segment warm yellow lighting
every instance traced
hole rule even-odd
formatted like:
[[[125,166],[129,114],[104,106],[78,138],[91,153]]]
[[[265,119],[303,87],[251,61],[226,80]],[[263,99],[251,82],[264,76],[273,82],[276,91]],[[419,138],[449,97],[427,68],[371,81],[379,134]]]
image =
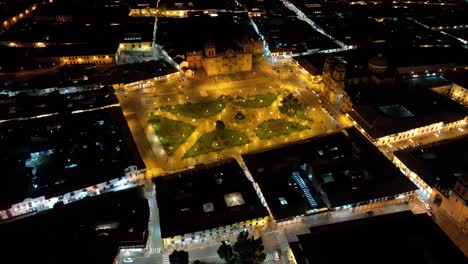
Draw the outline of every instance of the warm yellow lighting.
[[[33,45],[35,45],[35,47],[42,48],[46,47],[46,44],[42,42],[37,42]]]

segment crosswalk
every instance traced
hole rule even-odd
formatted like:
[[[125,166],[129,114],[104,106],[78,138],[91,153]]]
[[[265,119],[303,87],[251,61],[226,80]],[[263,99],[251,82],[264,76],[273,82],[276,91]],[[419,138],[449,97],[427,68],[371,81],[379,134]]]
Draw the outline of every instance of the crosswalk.
[[[286,236],[285,236],[284,232],[280,231],[279,232],[275,232],[275,236],[279,244],[281,249],[287,251],[289,248],[289,241],[288,241]]]
[[[162,251],[161,248],[149,248],[148,253],[151,254],[161,254]]]
[[[266,255],[265,261],[275,261],[275,255],[274,253],[270,253]]]
[[[167,254],[163,254],[163,259],[162,264],[170,264],[169,257],[169,255]]]

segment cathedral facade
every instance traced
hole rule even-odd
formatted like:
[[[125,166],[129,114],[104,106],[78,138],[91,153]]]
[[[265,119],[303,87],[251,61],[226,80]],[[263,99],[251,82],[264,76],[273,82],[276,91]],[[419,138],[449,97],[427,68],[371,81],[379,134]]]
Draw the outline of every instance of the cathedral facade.
[[[229,48],[223,52],[217,52],[215,44],[211,42],[206,44],[203,51],[188,52],[186,55],[186,60],[188,63],[188,68],[195,70],[203,69],[208,77],[209,76],[251,71],[252,69],[252,61],[253,55],[263,53],[263,43],[260,41],[246,41],[244,42],[238,43],[239,48],[235,49]]]

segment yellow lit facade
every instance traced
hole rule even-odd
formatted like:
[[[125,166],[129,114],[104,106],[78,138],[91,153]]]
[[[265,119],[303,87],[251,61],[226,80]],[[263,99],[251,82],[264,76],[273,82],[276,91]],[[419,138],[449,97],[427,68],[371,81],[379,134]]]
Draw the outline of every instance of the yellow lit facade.
[[[115,55],[113,54],[108,54],[106,55],[95,55],[73,56],[69,56],[59,57],[58,59],[60,64],[66,65],[75,64],[110,64],[114,63]]]
[[[139,9],[130,9],[130,11],[129,16],[136,17],[149,17],[156,16],[157,14],[157,9],[155,8],[143,8]]]
[[[466,230],[468,227],[468,208],[467,204],[468,198],[468,190],[467,181],[460,180],[456,184],[452,192],[447,201],[442,201],[441,205],[441,209],[443,209],[449,217],[457,223],[462,229]]]
[[[422,193],[425,198],[429,198],[433,192],[433,189],[425,182],[414,172],[410,170],[409,169],[408,167],[395,156],[394,157],[392,161],[396,166],[398,168],[404,173],[406,177],[408,177],[421,191],[422,189]]]
[[[468,122],[468,116],[463,119],[453,122],[445,124],[442,122],[434,123],[430,125],[409,130],[379,138],[375,139],[376,146],[382,146],[386,144],[393,143],[398,141],[407,139],[425,134],[437,132],[442,131],[447,131],[453,129],[461,128],[461,129],[465,128]]]
[[[244,229],[252,231],[252,230],[265,227],[268,223],[270,217],[266,216],[265,217],[256,219],[248,220],[233,224],[202,231],[198,231],[190,234],[186,234],[179,236],[173,237],[163,238],[163,243],[166,248],[173,246],[177,244],[185,243],[209,241],[213,240],[217,238],[227,239],[230,237],[235,237]]]
[[[468,107],[468,89],[465,88],[454,83],[450,90],[449,95],[450,98]]]
[[[205,46],[203,55],[201,51],[189,52],[186,55],[186,60],[190,69],[198,69],[203,68],[208,76],[212,76],[216,75],[250,71],[252,70],[252,59],[254,54],[261,54],[263,50],[263,43],[260,41],[249,41],[240,43],[241,51],[236,51],[229,49],[225,52],[221,53],[217,53],[215,45],[213,43],[209,43]]]
[[[351,99],[345,91],[345,80],[346,68],[344,63],[337,59],[332,57],[328,57],[325,62],[323,72],[323,83],[322,90],[319,91],[322,96],[327,99],[329,103],[339,110],[343,112],[347,112],[351,110],[352,106]]]

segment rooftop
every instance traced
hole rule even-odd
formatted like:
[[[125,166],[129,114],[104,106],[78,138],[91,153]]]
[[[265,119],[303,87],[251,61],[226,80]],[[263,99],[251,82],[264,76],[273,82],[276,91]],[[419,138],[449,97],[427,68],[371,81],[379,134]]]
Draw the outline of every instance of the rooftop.
[[[300,246],[293,246],[294,254],[299,259],[307,259],[309,263],[323,264],[358,263],[389,263],[442,264],[448,263],[455,264],[467,263],[464,255],[433,221],[425,214],[414,215],[409,211],[367,218],[310,228],[311,233],[298,236]],[[393,253],[388,253],[391,247]],[[297,262],[302,264],[306,262]]]
[[[376,84],[349,86],[346,89],[353,103],[353,111],[349,112],[352,117],[371,137],[376,138],[398,133],[440,122],[449,123],[463,119],[468,115],[468,109],[444,96],[424,87],[412,86],[404,81],[397,81],[380,85]]]
[[[156,186],[156,195],[160,212],[161,229],[162,237],[165,238],[202,231],[262,217],[268,216],[268,212],[261,203],[251,183],[247,178],[235,159],[230,159],[226,163],[210,166],[201,165],[191,170],[162,177],[157,177],[153,180]]]
[[[417,189],[388,159],[359,133],[356,129],[352,128],[330,135],[306,140],[280,148],[260,153],[242,155],[254,179],[258,183],[273,214],[278,220],[303,214],[307,211],[319,208],[325,205],[329,208],[334,208],[348,205],[388,196],[393,196]],[[319,195],[326,192],[326,196]]]
[[[162,0],[159,4],[159,9],[162,10],[221,10],[238,11],[242,11],[241,7],[237,5],[235,1],[225,0],[205,0],[201,1],[185,0],[169,1],[171,0]]]
[[[468,136],[464,136],[454,139],[445,140],[428,145],[424,145],[416,148],[403,150],[395,152],[395,156],[407,166],[409,170],[414,172],[429,185],[438,189],[442,192],[448,195],[453,188],[457,180],[468,177]]]
[[[144,164],[140,157],[123,114],[119,108],[109,108],[102,110],[98,110],[74,114],[64,113],[47,117],[23,121],[11,121],[0,124],[0,143],[2,147],[0,151],[0,163],[2,170],[1,179],[3,183],[0,187],[0,208],[4,209],[27,198],[33,198],[43,196],[52,197],[124,176],[124,169],[134,164],[139,168],[144,168]]]
[[[260,32],[264,35],[265,39],[269,46],[271,52],[287,50],[296,53],[304,52],[308,50],[319,49],[327,49],[338,48],[339,46],[329,39],[320,33],[314,30],[309,24],[293,15],[274,14],[270,14],[260,17],[252,17]],[[291,30],[292,27],[296,30]]]
[[[71,88],[62,88],[63,94],[55,92],[41,96],[31,96],[21,93],[17,96],[0,99],[0,120],[5,120],[15,118],[22,118],[35,116],[43,114],[58,113],[58,112],[67,113],[74,111],[95,108],[118,103],[118,100],[114,93],[114,89],[110,86],[103,86],[101,89],[98,83],[94,86],[91,86],[97,90],[93,90],[76,92]]]
[[[194,12],[187,18],[158,18],[158,29],[156,37],[156,43],[162,46],[167,53],[174,57],[179,54],[184,55],[189,51],[201,51],[209,41],[215,44],[217,54],[223,52],[229,49],[238,50],[238,43],[244,40],[258,40],[258,35],[254,32],[246,13],[218,13],[217,16],[212,16],[198,12]],[[200,30],[208,28],[210,30]],[[190,39],[190,41],[185,40]]]
[[[36,215],[11,222],[0,224],[0,232],[2,236],[0,244],[4,252],[23,252],[23,254],[7,254],[2,257],[2,262],[21,263],[31,263],[39,260],[52,264],[68,263],[72,264],[85,263],[112,263],[117,252],[119,246],[135,246],[144,247],[146,243],[146,233],[148,226],[149,212],[148,203],[141,188],[134,188],[129,190],[107,193],[95,197],[91,197],[46,211]]]
[[[146,62],[118,65],[99,65],[93,66],[88,64],[80,65],[64,65],[42,74],[29,75],[19,76],[14,73],[5,73],[0,76],[0,92],[5,91],[18,91],[56,87],[65,90],[70,87],[77,87],[94,84],[99,85],[109,85],[121,83],[129,83],[161,76],[177,72],[175,68],[163,60],[156,61],[152,60]]]

